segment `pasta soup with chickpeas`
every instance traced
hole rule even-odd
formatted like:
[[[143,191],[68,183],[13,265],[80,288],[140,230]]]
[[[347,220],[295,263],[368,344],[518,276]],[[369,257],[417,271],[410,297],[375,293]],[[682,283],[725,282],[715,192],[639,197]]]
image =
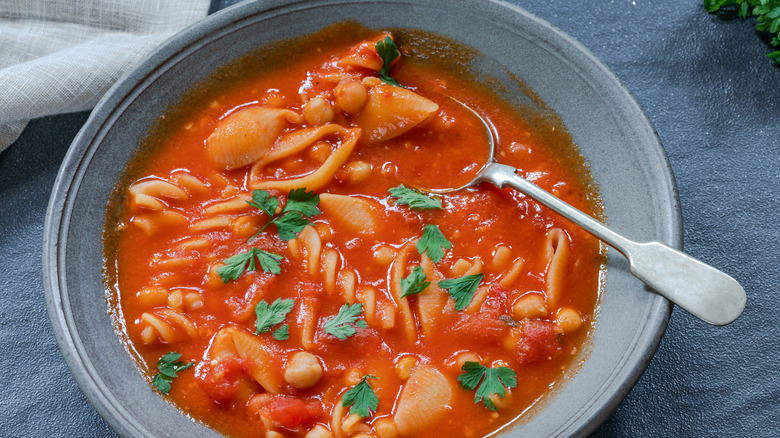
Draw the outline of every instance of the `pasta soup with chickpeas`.
[[[107,282],[119,333],[157,391],[197,421],[231,437],[346,437],[485,436],[522,415],[577,365],[594,316],[603,261],[600,242],[521,194],[482,185],[438,197],[412,188],[462,186],[487,159],[487,131],[460,101],[491,122],[497,141],[497,160],[517,167],[523,175],[585,212],[597,213],[597,197],[571,141],[557,120],[518,113],[488,90],[441,65],[424,48],[434,37],[414,31],[374,32],[346,22],[302,40],[283,65],[262,68],[195,105],[176,110],[185,116],[162,120],[167,134],[153,137],[149,152],[130,167],[127,183],[120,185],[106,227]]]

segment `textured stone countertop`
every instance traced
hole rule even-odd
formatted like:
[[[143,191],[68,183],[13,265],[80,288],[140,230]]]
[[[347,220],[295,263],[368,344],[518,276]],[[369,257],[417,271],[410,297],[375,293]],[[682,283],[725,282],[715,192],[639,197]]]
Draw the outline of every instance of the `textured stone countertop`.
[[[512,1],[576,38],[612,69],[637,99],[656,128],[668,154],[678,184],[684,223],[685,251],[733,275],[747,289],[748,303],[744,315],[729,327],[712,327],[675,308],[657,354],[629,396],[595,433],[597,437],[747,436],[754,437],[780,437],[780,289],[780,211],[777,192],[780,181],[780,68],[763,55],[772,51],[767,39],[756,32],[751,21],[727,20],[706,14],[700,1],[601,0],[582,2],[564,0]],[[115,436],[109,426],[93,409],[72,378],[55,341],[44,303],[41,268],[41,239],[47,203],[61,160],[89,113],[77,113],[32,120],[19,140],[0,156],[0,371],[0,437],[94,437]],[[213,11],[236,1],[214,1]]]

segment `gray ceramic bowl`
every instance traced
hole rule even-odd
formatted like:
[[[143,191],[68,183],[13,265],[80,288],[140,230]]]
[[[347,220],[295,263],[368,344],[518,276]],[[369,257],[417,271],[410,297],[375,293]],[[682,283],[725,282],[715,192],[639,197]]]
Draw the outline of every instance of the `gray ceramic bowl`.
[[[506,68],[526,83],[562,119],[588,163],[600,189],[608,222],[615,230],[637,240],[656,240],[681,247],[681,219],[673,176],[659,139],[640,107],[616,77],[585,48],[549,24],[517,8],[494,0],[387,0],[367,2],[332,0],[301,2],[270,0],[231,7],[176,35],[117,83],[96,107],[67,154],[55,184],[49,206],[43,244],[44,274],[48,309],[56,336],[66,361],[84,393],[119,434],[126,436],[214,436],[212,431],[188,419],[150,389],[116,335],[107,311],[101,268],[103,262],[101,235],[106,205],[114,185],[143,136],[167,106],[177,101],[193,84],[206,78],[214,68],[272,41],[313,32],[337,21],[352,19],[372,28],[413,27],[444,34],[485,54],[478,69]],[[579,436],[588,434],[610,414],[637,381],[659,344],[671,310],[670,304],[630,275],[625,261],[616,253],[610,251],[605,286],[587,360],[577,373],[573,373],[524,420],[505,430],[507,436]]]

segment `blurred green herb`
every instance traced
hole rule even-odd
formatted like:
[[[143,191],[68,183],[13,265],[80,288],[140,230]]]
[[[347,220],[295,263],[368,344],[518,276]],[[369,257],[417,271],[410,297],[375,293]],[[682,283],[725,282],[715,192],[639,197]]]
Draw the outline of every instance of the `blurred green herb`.
[[[325,332],[334,336],[341,340],[344,340],[358,332],[354,326],[361,328],[367,328],[366,321],[359,318],[364,306],[360,303],[353,304],[351,307],[348,303],[341,307],[337,315],[325,322],[323,326]]]
[[[726,12],[736,12],[741,18],[746,19],[752,16],[756,17],[756,29],[773,34],[770,44],[776,47],[780,47],[780,5],[780,0],[704,0],[704,6],[707,11],[712,14],[720,14]],[[780,49],[766,55],[780,65]]]
[[[342,401],[342,406],[345,407],[351,406],[350,410],[350,414],[357,414],[363,418],[369,417],[373,411],[374,413],[378,406],[378,398],[366,379],[370,378],[377,379],[377,377],[372,375],[365,375],[359,383],[343,394]]]
[[[157,367],[160,372],[153,377],[153,386],[157,388],[162,394],[168,394],[171,388],[170,384],[175,377],[177,377],[177,373],[187,369],[193,366],[194,362],[187,363],[179,360],[182,355],[176,352],[168,352],[160,358],[157,364]]]
[[[402,87],[395,78],[390,77],[389,72],[391,67],[391,63],[397,58],[401,56],[397,46],[389,36],[387,36],[382,40],[378,41],[375,46],[377,52],[383,61],[383,65],[379,73],[379,78],[384,82],[394,86]]]
[[[249,251],[232,256],[222,261],[225,265],[217,269],[217,273],[222,279],[225,284],[232,280],[237,280],[245,270],[254,271],[256,268],[256,260],[259,261],[261,268],[266,272],[274,274],[280,274],[281,270],[280,263],[284,256],[253,247]]]

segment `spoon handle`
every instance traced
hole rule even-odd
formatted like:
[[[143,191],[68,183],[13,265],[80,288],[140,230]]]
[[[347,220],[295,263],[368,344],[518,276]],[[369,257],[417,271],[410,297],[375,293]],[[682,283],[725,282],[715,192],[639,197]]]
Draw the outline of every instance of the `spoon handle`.
[[[746,293],[740,284],[730,276],[698,260],[659,242],[640,243],[632,241],[613,231],[594,219],[551,194],[519,176],[513,167],[496,163],[489,163],[477,177],[476,182],[489,182],[501,188],[508,186],[515,188],[560,214],[619,251],[628,258],[632,274],[641,280],[660,294],[702,320],[714,325],[725,325],[734,321],[744,310],[746,303]]]

